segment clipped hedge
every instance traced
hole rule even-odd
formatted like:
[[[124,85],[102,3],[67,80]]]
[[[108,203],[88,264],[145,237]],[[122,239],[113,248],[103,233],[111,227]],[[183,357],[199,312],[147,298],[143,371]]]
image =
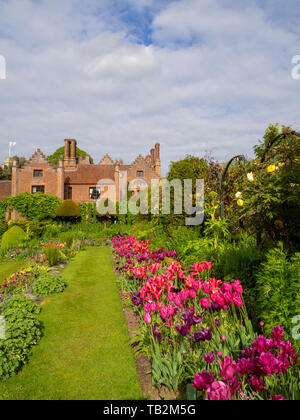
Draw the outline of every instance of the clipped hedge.
[[[74,201],[70,200],[65,200],[59,207],[57,210],[56,215],[57,217],[70,218],[77,218],[81,216],[81,214],[78,206]]]
[[[1,245],[1,251],[2,253],[7,251],[8,249],[12,248],[16,248],[22,245],[22,243],[27,237],[26,233],[19,227],[18,226],[14,226],[11,228],[6,232],[4,234],[2,238]]]

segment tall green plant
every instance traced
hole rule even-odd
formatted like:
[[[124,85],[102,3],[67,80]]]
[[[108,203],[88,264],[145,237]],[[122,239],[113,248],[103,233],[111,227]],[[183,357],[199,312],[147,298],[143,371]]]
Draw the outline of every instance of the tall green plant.
[[[296,253],[290,258],[280,249],[273,249],[268,253],[266,262],[262,264],[261,270],[259,272],[257,278],[257,301],[260,311],[260,316],[265,324],[265,328],[268,334],[275,325],[285,325],[287,334],[290,340],[293,340],[292,331],[295,326],[293,323],[293,317],[300,315],[300,253]],[[299,339],[297,344],[300,349]]]

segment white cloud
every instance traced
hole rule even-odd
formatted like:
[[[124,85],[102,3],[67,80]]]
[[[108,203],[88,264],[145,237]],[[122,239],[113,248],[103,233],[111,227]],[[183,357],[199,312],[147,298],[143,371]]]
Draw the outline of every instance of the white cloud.
[[[148,76],[154,75],[158,70],[159,72],[160,65],[155,55],[151,46],[147,47],[142,45],[131,45],[127,43],[125,45],[117,46],[114,48],[113,52],[95,58],[88,62],[85,67],[86,73],[90,76],[97,78],[105,78],[118,80],[120,81],[125,80],[129,81],[131,80],[136,82]]]
[[[139,153],[146,154],[156,141],[162,141],[163,169],[167,168],[169,161],[181,158],[186,154],[201,154],[210,149],[219,160],[226,160],[236,153],[251,153],[252,147],[270,122],[292,124],[299,129],[298,105],[300,82],[291,79],[291,57],[300,53],[299,34],[287,26],[276,25],[270,18],[269,12],[254,5],[245,10],[227,2],[214,0],[207,1],[183,0],[164,5],[159,12],[157,1],[139,3],[138,12],[153,7],[154,20],[152,24],[154,44],[149,46],[134,42],[131,30],[132,24],[122,20],[122,14],[116,6],[117,1],[101,1],[89,0],[83,4],[77,0],[35,2],[28,0],[4,2],[0,2],[0,53],[7,59],[7,79],[0,82],[0,128],[1,160],[7,153],[7,142],[13,139],[17,142],[16,152],[28,156],[39,146],[47,155],[63,144],[64,137],[76,137],[80,147],[87,150],[98,160],[107,152],[114,157],[121,157],[130,162]],[[132,8],[137,0],[130,0]]]

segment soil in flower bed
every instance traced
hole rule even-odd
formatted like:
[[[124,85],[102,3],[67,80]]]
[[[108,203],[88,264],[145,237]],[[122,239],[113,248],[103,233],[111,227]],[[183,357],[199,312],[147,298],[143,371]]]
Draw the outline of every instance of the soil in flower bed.
[[[167,388],[163,387],[159,390],[152,386],[151,362],[147,356],[142,354],[135,355],[135,357],[137,368],[141,383],[144,398],[152,400],[175,400],[179,398],[175,393],[168,390]],[[119,291],[124,315],[128,328],[130,339],[132,339],[135,337],[135,333],[140,327],[140,325],[136,315],[135,315],[134,311],[126,306],[126,296],[122,292],[120,288]]]

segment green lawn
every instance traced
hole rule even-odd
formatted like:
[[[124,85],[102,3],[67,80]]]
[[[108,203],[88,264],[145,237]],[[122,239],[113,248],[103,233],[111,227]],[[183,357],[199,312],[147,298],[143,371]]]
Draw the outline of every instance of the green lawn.
[[[0,263],[0,284],[2,284],[3,280],[13,274],[17,269],[17,271],[21,269],[27,265],[27,262],[23,260],[13,260],[15,261],[1,262]]]
[[[47,298],[44,302],[40,317],[44,325],[44,336],[34,350],[29,362],[18,375],[5,382],[0,383],[0,399],[24,399],[28,400],[47,399],[79,399],[83,400],[94,399],[102,400],[129,399],[138,399],[142,398],[141,386],[129,341],[128,331],[124,318],[110,258],[109,248],[105,247],[97,247],[86,250],[77,255],[65,270],[63,274],[68,286],[64,293]]]

